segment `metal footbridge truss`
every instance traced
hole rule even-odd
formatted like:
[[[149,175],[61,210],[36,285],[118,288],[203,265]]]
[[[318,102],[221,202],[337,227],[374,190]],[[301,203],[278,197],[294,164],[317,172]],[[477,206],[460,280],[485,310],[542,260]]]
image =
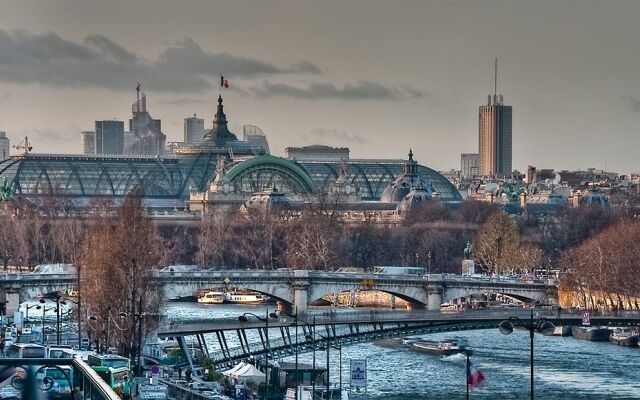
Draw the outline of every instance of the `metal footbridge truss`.
[[[270,359],[278,359],[321,349],[327,345],[337,347],[389,338],[397,338],[424,334],[468,330],[497,328],[500,322],[512,316],[517,316],[524,320],[529,320],[529,310],[488,310],[442,313],[436,311],[408,312],[353,312],[337,313],[329,312],[321,314],[301,316],[296,319],[288,316],[269,320],[269,334],[266,335],[266,323],[255,318],[245,323],[235,319],[220,319],[182,323],[166,323],[158,329],[158,338],[177,338],[191,365],[196,364],[192,357],[192,352],[188,351],[185,337],[195,337],[199,347],[204,355],[211,358],[218,368],[230,367],[239,361],[252,358],[263,359],[267,353]],[[623,316],[608,315],[590,318],[593,325],[640,325],[640,313],[628,313]],[[536,317],[541,316],[557,325],[580,325],[582,321],[580,314],[566,314],[559,317],[554,310],[541,310],[536,312]],[[217,345],[215,350],[208,347],[204,335],[213,335]],[[258,341],[250,342],[247,335],[250,330],[257,331]],[[227,340],[233,337],[234,342],[239,340],[240,346],[230,347]],[[299,333],[296,338],[296,324]]]

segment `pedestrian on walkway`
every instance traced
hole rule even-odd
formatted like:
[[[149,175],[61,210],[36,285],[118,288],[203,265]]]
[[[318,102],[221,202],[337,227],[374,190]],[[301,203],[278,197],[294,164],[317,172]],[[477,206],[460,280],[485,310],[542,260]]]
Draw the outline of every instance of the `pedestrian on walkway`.
[[[178,373],[178,379],[182,379],[182,368],[180,367],[179,366],[177,371]]]
[[[191,378],[192,374],[190,369],[188,367],[185,373],[185,377],[187,381],[187,382],[191,382],[192,380]]]
[[[5,340],[3,336],[1,336],[0,337],[0,358],[4,358],[5,342]],[[3,333],[1,332],[0,332],[0,335]]]

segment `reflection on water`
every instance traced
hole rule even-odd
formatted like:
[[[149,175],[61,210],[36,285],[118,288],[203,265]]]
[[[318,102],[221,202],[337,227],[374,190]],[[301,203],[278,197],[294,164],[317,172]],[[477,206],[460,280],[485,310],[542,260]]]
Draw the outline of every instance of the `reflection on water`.
[[[535,374],[536,398],[544,399],[640,399],[640,370],[637,365],[640,349],[617,346],[607,343],[599,343],[576,340],[572,338],[548,337],[537,335],[534,341],[535,351]],[[343,348],[342,384],[348,386],[349,378],[348,367],[350,359],[367,359],[368,373],[367,398],[379,400],[465,399],[465,357],[458,355],[441,358],[402,349],[381,348],[371,343],[361,343]],[[471,399],[527,399],[529,395],[530,376],[529,337],[527,332],[517,331],[508,336],[502,335],[496,330],[461,331],[458,336],[465,337],[474,351],[472,362],[482,370],[486,378],[484,386],[471,389]],[[202,305],[194,303],[168,303],[165,310],[170,318],[183,320],[209,318],[235,318],[245,312],[264,315],[267,310],[272,311],[276,306]],[[330,348],[329,363],[331,382],[337,384],[340,367],[338,350]],[[318,366],[326,366],[326,351],[318,351],[315,356]],[[229,347],[240,346],[236,334],[228,333]],[[213,335],[205,337],[212,351],[219,350]],[[313,354],[304,354],[299,357],[301,362],[311,362]],[[433,339],[441,339],[452,334],[423,335]],[[259,337],[253,331],[248,340],[259,341]],[[270,334],[273,338],[280,333],[275,329]],[[364,392],[354,397],[364,398]]]

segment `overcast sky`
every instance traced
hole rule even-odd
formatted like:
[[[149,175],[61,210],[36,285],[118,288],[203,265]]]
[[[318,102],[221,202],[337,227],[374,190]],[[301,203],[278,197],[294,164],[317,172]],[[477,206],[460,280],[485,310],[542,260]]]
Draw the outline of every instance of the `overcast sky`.
[[[440,170],[460,167],[460,152],[477,152],[478,107],[493,90],[493,57],[499,57],[498,91],[513,108],[513,166],[522,171],[530,164],[543,168],[570,169],[594,167],[624,172],[639,171],[637,151],[640,146],[640,1],[536,0],[403,1],[347,0],[324,1],[268,0],[244,1],[140,0],[136,1],[2,0],[0,16],[0,131],[6,130],[14,145],[26,135],[32,140],[35,152],[80,152],[79,131],[93,129],[94,119],[129,119],[138,80],[147,94],[147,107],[154,118],[160,118],[169,141],[183,140],[183,119],[195,113],[210,125],[215,111],[220,71],[232,85],[223,94],[231,129],[241,136],[243,124],[254,124],[266,131],[273,154],[281,155],[285,146],[317,144],[351,147],[352,157],[402,158],[411,146],[419,162]]]

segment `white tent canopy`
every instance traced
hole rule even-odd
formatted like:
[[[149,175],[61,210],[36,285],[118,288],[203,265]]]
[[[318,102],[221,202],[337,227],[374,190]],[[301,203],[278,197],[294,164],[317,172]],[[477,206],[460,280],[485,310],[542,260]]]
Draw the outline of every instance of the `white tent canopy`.
[[[246,364],[244,367],[234,372],[232,376],[241,381],[259,380],[265,378],[265,374],[259,370],[254,366],[250,364]]]
[[[241,369],[247,365],[245,362],[240,362],[231,369],[222,373],[226,376],[235,376],[235,372]]]

